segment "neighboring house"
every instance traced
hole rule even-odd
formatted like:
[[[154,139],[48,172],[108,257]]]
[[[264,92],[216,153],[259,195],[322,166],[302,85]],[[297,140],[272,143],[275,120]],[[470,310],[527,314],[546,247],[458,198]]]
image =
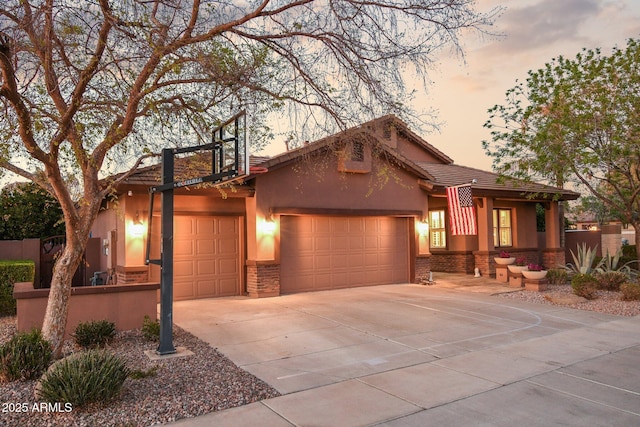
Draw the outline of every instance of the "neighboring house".
[[[574,230],[584,230],[595,231],[603,229],[603,224],[598,221],[593,214],[587,213],[568,215],[568,218],[575,223]],[[619,226],[621,230],[621,238],[623,244],[629,244],[633,245],[635,241],[635,230],[632,225],[623,223],[622,221],[613,219],[604,221],[604,225],[612,225]]]
[[[386,116],[271,158],[253,158],[253,162],[269,172],[251,175],[230,190],[181,188],[175,192],[174,279],[174,299],[184,299],[238,295],[265,296],[368,285],[419,282],[431,271],[473,273],[477,267],[482,275],[495,275],[494,258],[502,249],[548,265],[564,264],[564,250],[560,245],[560,222],[557,201],[551,196],[559,194],[559,200],[574,200],[578,193],[537,184],[522,186],[497,183],[497,174],[453,164],[451,159],[421,138],[394,116]],[[115,269],[119,283],[159,281],[159,267],[144,265],[145,233],[138,227],[147,220],[149,206],[148,189],[159,182],[159,165],[140,169],[119,188],[117,204],[109,201],[96,221],[92,236],[103,238],[102,270]],[[472,182],[473,200],[476,210],[478,235],[452,236],[450,229],[446,195],[446,187]],[[541,203],[545,206],[546,231],[543,245],[538,244],[535,203]],[[151,241],[152,250],[157,258],[160,244],[159,220],[154,220]],[[154,217],[160,218],[158,203],[153,210]]]

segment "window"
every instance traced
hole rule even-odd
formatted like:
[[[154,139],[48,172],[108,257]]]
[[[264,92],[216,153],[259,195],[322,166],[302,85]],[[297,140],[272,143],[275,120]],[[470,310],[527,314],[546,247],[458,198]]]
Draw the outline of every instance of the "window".
[[[436,211],[429,211],[429,219],[430,241],[430,248],[446,248],[446,239],[445,216],[445,210],[438,210]]]
[[[493,227],[494,247],[505,247],[513,245],[512,238],[511,209],[493,209]]]

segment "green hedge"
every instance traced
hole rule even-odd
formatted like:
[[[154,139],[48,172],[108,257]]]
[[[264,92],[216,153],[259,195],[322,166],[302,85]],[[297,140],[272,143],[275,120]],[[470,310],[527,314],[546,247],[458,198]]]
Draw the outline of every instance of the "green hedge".
[[[0,260],[0,316],[12,315],[16,315],[16,302],[13,296],[13,288],[15,283],[22,282],[33,282],[35,277],[35,263],[31,260]]]

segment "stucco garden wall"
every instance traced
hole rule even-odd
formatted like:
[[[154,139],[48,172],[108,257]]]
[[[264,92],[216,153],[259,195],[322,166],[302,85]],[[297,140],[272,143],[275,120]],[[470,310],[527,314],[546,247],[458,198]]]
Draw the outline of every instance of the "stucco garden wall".
[[[68,319],[65,332],[68,338],[73,333],[77,325],[82,322],[104,320],[114,322],[118,330],[126,330],[140,328],[146,315],[155,320],[157,316],[157,291],[160,287],[160,283],[146,283],[148,284],[77,287],[72,288],[69,306]],[[19,331],[28,331],[33,328],[42,328],[49,293],[49,289],[34,289],[32,282],[15,283],[14,293],[17,303],[17,326]]]

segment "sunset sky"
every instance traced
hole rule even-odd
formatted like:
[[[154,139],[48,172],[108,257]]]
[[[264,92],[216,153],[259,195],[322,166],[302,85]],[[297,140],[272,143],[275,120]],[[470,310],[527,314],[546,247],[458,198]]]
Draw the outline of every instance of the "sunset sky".
[[[602,48],[603,53],[609,55],[613,46],[624,47],[628,38],[640,38],[640,0],[477,0],[477,10],[485,12],[501,5],[504,9],[491,31],[502,35],[497,37],[467,33],[461,40],[465,54],[464,59],[451,52],[442,52],[436,59],[436,67],[430,71],[431,84],[426,93],[420,83],[415,86],[419,91],[415,104],[417,110],[432,108],[438,112],[437,119],[441,124],[438,132],[429,133],[426,129],[413,129],[459,164],[491,171],[491,158],[487,157],[481,145],[482,141],[490,139],[490,133],[482,127],[488,118],[487,110],[496,104],[504,104],[504,93],[516,84],[516,80],[526,80],[528,70],[540,69],[553,58],[561,55],[572,59],[583,48]],[[277,140],[266,149],[264,154],[274,155],[285,150],[284,142]]]
[[[428,141],[451,157],[455,163],[487,170],[491,170],[491,160],[481,147],[481,141],[490,139],[490,133],[482,126],[488,118],[487,110],[495,104],[504,104],[505,91],[516,85],[516,79],[526,80],[527,71],[540,69],[553,58],[561,55],[572,59],[583,48],[602,48],[603,53],[609,55],[613,46],[624,47],[628,38],[640,38],[640,0],[480,0],[477,7],[481,10],[487,10],[497,5],[503,5],[506,9],[495,25],[497,31],[504,33],[504,37],[480,39],[473,35],[465,39],[466,55],[466,65],[456,58],[442,58],[442,65],[432,76],[431,94],[426,94],[419,102],[431,105],[439,111],[439,119],[444,122],[440,129],[440,133],[422,134]]]

